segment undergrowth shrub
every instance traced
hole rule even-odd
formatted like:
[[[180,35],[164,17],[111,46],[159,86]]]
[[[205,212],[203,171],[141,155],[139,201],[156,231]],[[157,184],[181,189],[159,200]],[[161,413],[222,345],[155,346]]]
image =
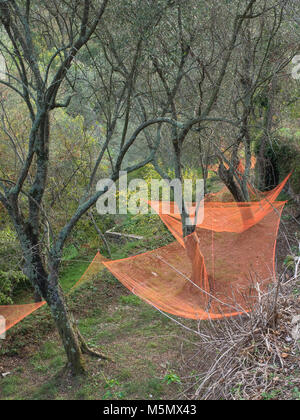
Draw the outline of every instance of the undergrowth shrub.
[[[23,274],[20,263],[22,260],[22,254],[15,233],[7,223],[3,223],[4,227],[0,231],[0,305],[5,305],[14,303],[14,296],[16,292],[28,287],[29,286],[29,282],[25,275]]]
[[[267,146],[265,156],[268,162],[271,162],[272,166],[272,174],[270,174],[270,178],[274,177],[274,170],[278,175],[282,179],[292,172],[291,183],[292,188],[295,194],[300,194],[300,148],[299,144],[296,140],[296,138],[290,138],[292,139],[286,138],[276,138]],[[258,150],[258,144],[257,146],[257,152]]]
[[[5,305],[14,304],[13,299],[14,293],[19,289],[28,286],[29,282],[26,276],[20,271],[14,271],[10,270],[5,272],[0,270],[0,305]]]

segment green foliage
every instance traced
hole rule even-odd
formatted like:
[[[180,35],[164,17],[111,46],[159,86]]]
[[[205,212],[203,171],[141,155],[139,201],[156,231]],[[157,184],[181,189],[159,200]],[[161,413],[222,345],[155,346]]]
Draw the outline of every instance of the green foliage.
[[[4,215],[3,217],[5,224],[4,228],[0,232],[0,305],[8,305],[14,303],[14,298],[17,292],[18,292],[29,286],[29,281],[20,269],[21,253],[20,247],[18,243],[16,235],[10,226],[6,221]]]
[[[63,257],[62,259],[64,262],[69,261],[75,258],[79,255],[79,253],[78,249],[72,244],[66,247],[65,248],[63,253]]]
[[[255,96],[254,100],[254,104],[258,106],[260,108],[264,108],[264,109],[268,108],[269,104],[269,99],[267,93],[265,89],[263,89]]]
[[[154,235],[158,235],[165,230],[164,225],[160,220],[159,216],[153,215],[128,215],[122,226],[118,231],[122,233],[132,234],[137,236],[150,237]]]
[[[26,276],[22,272],[18,271],[7,271],[9,272],[0,271],[0,305],[7,305],[13,303],[13,295],[15,291],[18,287],[25,285],[23,284],[28,284],[28,280]]]
[[[152,184],[154,180],[158,181],[162,181],[162,186],[168,187],[167,183],[165,183],[160,175],[159,175],[151,164],[150,164],[134,172],[128,176],[128,185],[132,179],[141,179],[145,181],[145,192],[148,193],[148,199],[151,199],[151,190]],[[200,168],[184,167],[182,170],[182,175],[184,180],[192,180],[193,184],[193,201],[196,197],[196,183],[199,179],[203,178],[202,172]],[[176,177],[175,170],[171,169],[167,169],[165,172],[165,177],[174,180]],[[159,199],[164,199],[163,194],[163,189],[161,186],[159,193]],[[170,188],[170,197],[171,201],[174,200],[174,190]],[[129,199],[132,193],[128,193],[128,197]],[[144,191],[141,192],[144,194]],[[117,195],[119,196],[119,192]]]
[[[289,256],[291,255],[287,256],[284,262],[284,265],[288,268],[293,269],[295,265],[295,260],[294,256]]]
[[[2,271],[15,270],[21,257],[21,253],[19,245],[17,241],[16,235],[9,225],[8,225],[4,219],[5,227],[1,230],[0,228],[0,266]]]
[[[180,384],[181,382],[181,381],[180,377],[176,374],[172,372],[169,372],[165,377],[163,381],[165,383],[168,385],[170,385],[174,383],[176,384]]]
[[[118,389],[120,386],[120,382],[119,384],[118,380],[113,379],[107,380],[109,379],[106,379],[106,383],[104,387],[107,390],[103,397],[104,400],[118,399],[116,400],[122,399],[125,397],[125,393],[123,391],[119,391]]]
[[[77,224],[70,242],[67,253],[73,254],[73,258],[76,258],[74,250],[74,247],[77,248],[83,245],[88,245],[88,248],[96,250],[103,246],[103,242],[100,238],[91,220],[87,217],[83,217]],[[94,217],[97,224],[99,228],[103,233],[115,226],[114,220],[114,216],[108,215],[100,216],[95,213]]]
[[[295,132],[288,128],[284,128],[280,130],[281,138],[274,138],[272,142],[268,144],[265,154],[265,158],[272,163],[272,171],[274,177],[274,171],[277,172],[281,179],[288,175],[291,172],[293,172],[291,183],[295,193],[300,193],[300,148],[298,139]],[[255,152],[258,153],[259,151],[260,142],[258,140],[255,146]]]
[[[126,296],[121,296],[120,298],[120,302],[125,305],[140,306],[142,303],[141,299],[138,297],[134,295],[130,295]]]
[[[295,389],[294,387],[293,394],[294,398],[296,401],[300,401],[300,391],[298,387],[296,387]]]
[[[263,400],[267,401],[278,400],[281,394],[281,390],[274,390],[272,391],[263,393],[262,396]]]
[[[274,151],[279,171],[282,177],[293,171],[291,183],[295,193],[300,193],[300,148],[295,139],[292,141],[279,140],[274,146]]]

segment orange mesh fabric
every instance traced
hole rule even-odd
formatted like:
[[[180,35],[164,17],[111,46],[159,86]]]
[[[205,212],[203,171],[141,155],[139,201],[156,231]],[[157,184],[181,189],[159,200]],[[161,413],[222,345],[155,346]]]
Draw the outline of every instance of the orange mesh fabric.
[[[284,187],[291,176],[290,173],[281,184],[271,191],[266,193],[260,191],[254,187],[248,181],[247,186],[248,190],[251,201],[258,201],[264,198],[270,201],[275,201],[278,196]],[[221,190],[216,193],[211,193],[207,194],[206,198],[206,202],[216,201],[224,203],[225,202],[232,202],[232,195],[225,185]],[[245,170],[245,164],[243,158],[239,163],[237,170],[237,175],[241,180]],[[256,158],[252,157],[251,160],[251,168],[249,169],[254,169],[256,164]],[[213,171],[217,171],[219,165],[217,164],[208,168]],[[230,167],[226,164],[224,164],[227,169]]]
[[[101,271],[105,269],[105,268],[102,263],[108,260],[104,257],[98,252],[93,260],[85,272],[72,288],[70,292],[77,288],[83,284],[89,281],[92,281]]]
[[[241,159],[237,168],[237,172],[241,174],[244,174],[245,170],[245,159]],[[217,173],[219,169],[219,164],[217,163],[218,164],[210,165],[209,164],[208,169],[212,171]],[[251,164],[250,168],[251,170],[255,169],[256,164],[257,160],[256,158],[252,156],[251,159]],[[224,161],[224,165],[227,170],[229,169],[229,165],[225,162]]]
[[[5,328],[2,332],[0,327],[0,335],[1,335],[8,330],[28,316],[34,312],[38,309],[46,304],[45,302],[39,302],[41,303],[36,303],[24,305],[16,305],[4,306],[0,306],[0,316],[4,317],[5,321]]]
[[[123,260],[103,263],[127,288],[153,306],[165,312],[185,318],[202,320],[217,319],[239,315],[250,311],[259,294],[265,292],[269,284],[273,281],[275,273],[275,252],[278,229],[285,202],[275,202],[289,178],[288,176],[274,191],[260,195],[262,201],[247,203],[228,202],[230,203],[204,201],[204,220],[196,220],[196,232],[184,240],[182,230],[181,215],[176,204],[172,203],[167,213],[167,203],[155,202],[150,203],[177,240],[177,242],[157,250]],[[191,204],[189,214],[190,218],[195,218],[196,206]]]
[[[249,203],[223,202],[212,202],[208,196],[204,202],[204,220],[196,219],[196,232],[188,238],[183,239],[181,217],[176,204],[172,203],[167,215],[162,211],[165,203],[155,202],[150,203],[177,240],[177,242],[160,249],[120,261],[108,261],[98,253],[84,274],[72,289],[94,278],[103,268],[102,263],[130,290],[155,307],[172,314],[192,319],[216,319],[238,315],[249,311],[257,296],[258,291],[263,292],[272,280],[275,272],[275,250],[277,234],[284,203],[275,202],[290,176],[289,176],[275,189],[267,193],[260,193],[252,188],[262,201]],[[0,306],[0,315],[6,319],[6,331],[46,303],[42,302],[37,304]],[[190,205],[190,217],[195,218],[196,205]]]
[[[281,204],[280,202],[276,203],[276,200],[286,184],[290,176],[289,176],[275,189],[263,195],[262,200],[258,202],[244,203],[231,202],[227,203],[219,202],[205,202],[204,207],[204,220],[194,223],[204,229],[212,230],[216,232],[230,232],[241,233],[251,228],[264,219],[266,215],[272,212],[278,213],[278,208]],[[162,220],[177,240],[184,246],[182,229],[181,216],[176,203],[171,203],[169,214],[166,214],[167,204],[162,202],[150,202],[151,207],[158,213]],[[195,219],[195,205],[190,206],[189,216],[191,220]],[[196,217],[199,219],[199,215]]]
[[[20,322],[25,318],[47,303],[43,301],[44,302],[22,305],[18,305],[0,306],[0,316],[4,317],[5,321],[5,330],[1,331],[1,323],[0,326],[0,335],[11,328],[15,325]],[[77,282],[73,287],[70,292],[71,292],[85,282],[93,280],[93,279],[97,273],[98,275],[100,271],[106,269],[101,263],[107,260],[98,252],[90,265],[81,278]]]
[[[276,203],[276,211],[271,211],[258,223],[246,231],[240,233],[227,231],[219,232],[208,229],[197,228],[197,232],[186,239],[185,244],[186,249],[177,242],[157,250],[123,260],[108,262],[103,264],[131,291],[158,309],[185,318],[203,320],[235,316],[250,311],[252,305],[257,297],[258,287],[262,293],[273,279],[275,267],[274,252],[281,213],[285,203]]]

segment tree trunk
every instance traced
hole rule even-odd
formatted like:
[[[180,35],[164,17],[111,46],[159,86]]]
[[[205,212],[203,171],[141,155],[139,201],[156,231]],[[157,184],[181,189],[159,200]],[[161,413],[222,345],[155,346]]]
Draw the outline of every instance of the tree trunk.
[[[74,375],[79,375],[85,373],[85,365],[82,352],[82,340],[74,321],[68,311],[66,303],[61,289],[59,285],[55,284],[57,280],[57,274],[53,273],[50,277],[50,285],[47,293],[46,300],[49,306],[51,313],[56,325],[64,347],[68,361],[68,366]]]
[[[227,170],[223,164],[222,162],[219,166],[219,170],[218,171],[220,179],[222,180],[233,196],[236,202],[244,202],[246,201],[243,193],[241,189],[237,184],[234,179],[234,177],[230,170]]]
[[[278,174],[275,156],[276,155],[267,157],[269,148],[271,152],[271,156],[273,154],[272,149],[270,142],[272,139],[272,135],[271,137],[273,123],[274,111],[274,103],[275,95],[277,87],[277,79],[275,75],[270,84],[270,89],[265,95],[263,109],[264,110],[263,133],[260,139],[259,148],[257,155],[257,164],[256,168],[258,174],[259,188],[262,192],[273,188],[278,185],[279,179],[279,174]]]
[[[68,310],[64,295],[58,282],[58,268],[53,269],[51,274],[49,276],[43,265],[41,256],[36,251],[30,260],[34,262],[31,266],[28,274],[28,276],[39,295],[47,302],[61,339],[67,356],[68,366],[73,374],[76,375],[83,374],[85,370],[84,361],[82,355],[81,342],[77,328]]]
[[[102,354],[95,352],[89,348],[79,331],[72,316],[69,312],[65,299],[64,294],[58,282],[58,265],[52,262],[51,267],[51,273],[48,275],[41,263],[31,269],[31,281],[40,294],[47,303],[49,307],[64,347],[68,362],[68,367],[74,375],[85,374],[85,363],[83,358],[83,354],[96,357],[105,360],[112,360]],[[40,257],[35,254],[35,262],[42,261]]]
[[[300,211],[300,194],[296,194],[291,184],[291,180],[288,185],[287,192],[287,193],[293,201],[297,204],[298,208],[298,211]],[[295,216],[297,220],[298,219],[300,218],[300,212]]]
[[[259,189],[262,191],[268,191],[275,188],[279,183],[279,172],[275,154],[268,157],[259,155],[257,162],[257,168],[259,183]]]
[[[185,238],[189,236],[195,232],[196,226],[191,226],[186,224],[186,221],[183,225],[183,237]]]
[[[82,352],[83,342],[78,330],[68,310],[63,293],[58,282],[58,264],[52,263],[49,267],[54,267],[49,275],[43,264],[43,260],[40,254],[38,246],[33,246],[33,244],[25,235],[21,237],[21,242],[23,246],[23,253],[25,257],[26,265],[26,274],[38,295],[47,302],[61,339],[68,359],[68,366],[74,375],[78,375],[85,372],[85,367]]]

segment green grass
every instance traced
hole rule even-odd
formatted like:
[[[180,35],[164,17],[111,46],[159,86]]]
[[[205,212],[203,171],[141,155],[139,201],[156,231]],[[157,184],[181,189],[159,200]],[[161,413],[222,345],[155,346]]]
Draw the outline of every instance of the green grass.
[[[143,237],[145,241],[135,241],[133,240],[126,243],[122,244],[122,251],[123,255],[124,255],[134,249],[143,247],[147,249],[154,249],[158,247],[166,245],[172,241],[174,241],[174,238],[161,220],[159,216],[155,215],[127,215],[127,216],[122,225],[116,228],[116,231],[121,233],[130,234]]]
[[[187,361],[190,355],[195,355],[195,343],[198,339],[196,335],[191,335],[136,296],[129,293],[108,271],[104,271],[92,281],[82,285],[68,297],[69,305],[83,335],[91,347],[114,358],[114,363],[106,362],[87,358],[88,370],[87,376],[76,379],[62,373],[67,359],[46,306],[29,317],[9,332],[8,339],[0,350],[0,365],[13,373],[5,378],[0,378],[0,399],[7,400],[31,399],[36,400],[87,400],[160,399],[164,400],[177,398],[187,385],[184,380],[195,368],[182,363],[182,354]],[[156,236],[154,223],[143,241],[128,242],[123,245],[114,244],[114,255],[126,256],[164,244],[169,238]],[[79,279],[89,265],[89,261],[77,261],[73,258],[64,263],[60,278],[64,290],[68,291]],[[272,390],[260,396],[266,400],[279,399],[285,390]],[[126,229],[134,231],[135,221],[128,219]],[[299,388],[292,384],[294,399],[299,399]],[[195,328],[195,323],[185,320],[183,324]],[[15,366],[10,366],[11,358],[6,356],[14,356]],[[79,258],[92,260],[93,256]],[[238,398],[239,392],[238,386],[236,392]]]
[[[1,390],[2,394],[4,397],[8,397],[8,399],[13,399],[13,397],[18,391],[19,387],[23,385],[22,379],[19,377],[15,375],[11,375],[1,380]]]
[[[121,296],[120,298],[120,302],[125,305],[138,306],[140,306],[142,304],[142,300],[137,296],[133,295],[129,295],[127,296]]]
[[[158,215],[131,215],[129,214],[120,229],[115,229],[118,231],[129,234],[146,237],[150,237],[153,235],[161,234],[163,228],[164,231],[164,225]]]
[[[43,384],[38,388],[34,391],[31,399],[34,400],[55,400],[58,394],[58,389],[55,380],[50,380],[50,381]]]
[[[42,345],[41,349],[32,356],[31,360],[31,364],[35,372],[45,374],[51,373],[55,372],[58,368],[62,368],[64,365],[64,354],[62,349],[60,345],[56,342],[48,341]]]
[[[73,261],[69,263],[61,270],[60,275],[60,283],[64,291],[67,292],[72,288],[84,273],[88,267],[93,258],[91,258],[91,260],[86,262],[82,261]]]
[[[65,247],[63,254],[63,256],[62,261],[67,262],[65,261],[70,261],[78,257],[79,253],[78,249],[73,245],[68,245],[70,246]]]
[[[118,283],[113,283],[99,278],[96,282],[84,285],[69,297],[69,302],[80,329],[90,346],[114,358],[115,363],[104,363],[94,359],[87,359],[89,376],[78,379],[60,376],[66,360],[62,346],[53,328],[49,328],[47,313],[33,315],[28,323],[19,323],[18,333],[15,338],[17,342],[23,336],[23,347],[15,348],[15,357],[19,358],[18,369],[12,370],[12,375],[0,381],[0,398],[6,400],[14,400],[31,399],[35,400],[78,399],[86,400],[93,399],[168,399],[174,397],[180,388],[180,384],[169,385],[163,380],[168,372],[161,364],[174,366],[172,370],[177,371],[180,367],[181,343],[176,334],[183,336],[178,327],[164,316],[135,296],[127,293],[125,288]],[[32,341],[34,345],[24,356],[25,345]],[[9,340],[6,346],[13,345],[14,340]],[[12,335],[18,332],[13,329]]]

